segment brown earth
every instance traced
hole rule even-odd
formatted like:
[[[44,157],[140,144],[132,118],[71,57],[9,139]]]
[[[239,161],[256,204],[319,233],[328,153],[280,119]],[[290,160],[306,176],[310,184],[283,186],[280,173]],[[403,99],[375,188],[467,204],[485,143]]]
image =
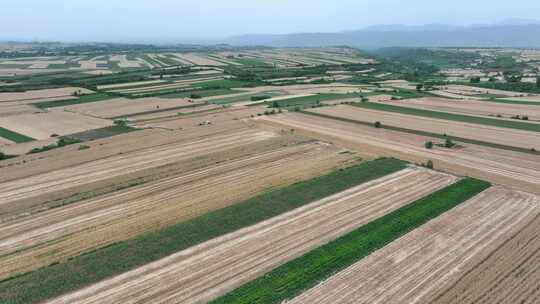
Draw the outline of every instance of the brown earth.
[[[358,186],[253,226],[226,235],[172,255],[129,272],[101,282],[51,301],[48,303],[98,303],[107,302],[197,303],[206,302],[260,276],[281,264],[297,257],[368,222],[402,206],[450,184],[457,179],[453,176],[417,168],[410,168],[366,184]]]
[[[424,225],[314,287],[288,303],[487,303],[536,303],[535,299],[540,285],[538,268],[534,260],[540,248],[538,237],[540,198],[526,193],[510,191],[501,187],[494,187]],[[436,295],[450,286],[454,286],[441,297]],[[508,246],[508,242],[521,245],[512,248]],[[519,269],[523,269],[519,277],[518,273]]]

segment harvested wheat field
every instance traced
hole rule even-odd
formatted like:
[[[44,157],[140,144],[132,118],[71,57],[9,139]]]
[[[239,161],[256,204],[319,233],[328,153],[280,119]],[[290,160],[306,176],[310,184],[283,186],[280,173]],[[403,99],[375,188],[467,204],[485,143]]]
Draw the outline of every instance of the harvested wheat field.
[[[479,116],[495,116],[499,115],[504,118],[510,118],[514,116],[527,116],[531,120],[540,120],[540,107],[533,105],[528,105],[505,103],[498,103],[494,104],[494,102],[474,100],[456,100],[430,97],[430,98],[411,99],[403,100],[381,100],[382,102],[386,101],[391,104],[398,105],[404,107],[417,108],[443,112],[455,113]]]
[[[155,119],[148,123],[147,125],[154,128],[162,128],[174,130],[178,130],[179,129],[188,132],[193,129],[210,128],[221,128],[231,124],[236,125],[240,124],[245,126],[254,124],[253,122],[247,119],[265,111],[265,106],[255,106],[247,107],[239,106],[237,107],[229,107],[207,113],[194,113],[187,115],[182,115],[172,118]]]
[[[154,123],[142,126],[146,129],[84,143],[92,150],[84,151],[78,151],[78,145],[70,145],[62,148],[35,154],[24,155],[17,158],[5,160],[0,163],[0,167],[5,174],[0,174],[0,183],[71,167],[96,160],[103,159],[113,156],[127,155],[131,153],[151,148],[162,147],[167,145],[185,143],[207,138],[216,135],[223,135],[251,128],[254,124],[241,118],[247,118],[259,111],[256,107],[241,109],[225,109],[215,113],[209,113],[193,114],[188,117],[178,117],[160,120],[159,123]],[[14,148],[37,142],[10,145],[8,153]],[[20,151],[27,153],[32,147],[28,146]],[[213,122],[208,125],[201,126],[200,123],[206,121]]]
[[[162,111],[154,113],[143,114],[131,116],[129,118],[130,121],[137,124],[144,123],[148,123],[154,120],[158,119],[174,117],[202,112],[206,112],[214,110],[222,109],[223,106],[215,104],[203,104],[193,107],[188,107],[174,110],[166,111]]]
[[[66,135],[89,130],[106,127],[113,125],[112,121],[69,112],[57,111],[53,111],[45,113],[25,114],[4,117],[0,117],[0,127],[2,127],[33,138],[42,140],[49,139],[53,134],[62,135]]]
[[[99,303],[106,299],[113,302],[194,303],[206,302],[231,290],[263,274],[285,262],[295,258],[366,223],[452,183],[457,179],[453,176],[417,168],[409,168],[377,180],[352,188],[282,215],[180,252],[145,266],[51,301],[49,303]]]
[[[378,121],[385,125],[441,134],[483,141],[528,149],[533,148],[540,151],[540,134],[535,132],[468,123],[446,120],[422,117],[404,114],[373,110],[344,105],[319,108],[311,110],[313,112],[349,119],[373,123]]]
[[[94,92],[83,88],[73,87],[66,87],[64,88],[54,89],[36,90],[23,92],[7,93],[0,93],[0,102],[10,102],[15,101],[27,103],[32,103],[51,100],[58,100],[58,98],[65,98],[74,99],[73,93],[80,91],[84,94],[89,94]]]
[[[182,141],[135,151],[131,153],[121,154],[54,171],[48,172],[6,182],[0,184],[0,207],[4,212],[14,208],[19,209],[24,206],[30,206],[35,204],[36,200],[47,197],[53,199],[49,195],[57,196],[59,194],[66,195],[71,192],[77,193],[83,185],[126,175],[154,167],[163,166],[192,156],[207,150],[223,149],[265,140],[277,136],[274,132],[257,130],[247,130],[227,134],[222,134],[193,140],[188,142]],[[27,200],[27,203],[22,203],[22,200]]]
[[[400,132],[383,129],[379,129],[368,126],[309,115],[294,113],[287,113],[273,116],[261,117],[258,121],[280,127],[290,128],[312,137],[341,144],[347,147],[375,157],[382,156],[395,157],[417,163],[423,163],[430,159],[435,163],[435,167],[441,169],[461,175],[473,176],[526,191],[540,193],[540,156],[470,144],[465,144],[461,147],[450,149],[436,146],[432,149],[426,149],[423,144],[427,141],[440,142],[440,139]]]
[[[195,102],[192,102],[187,99],[163,99],[155,97],[149,97],[134,100],[125,98],[118,98],[102,101],[68,106],[63,108],[67,111],[74,112],[96,117],[110,118],[140,114],[152,111],[193,106],[199,103]]]
[[[540,197],[520,192],[510,191],[501,187],[493,187],[408,234],[337,274],[296,298],[288,303],[487,303],[535,303],[539,285],[537,266],[532,264],[534,259],[530,254],[537,255],[540,244],[537,238],[539,221],[538,216],[540,212]],[[521,247],[508,248],[508,242],[516,244],[517,238],[525,242]],[[505,249],[502,262],[500,252]],[[515,272],[523,268],[521,276]]]
[[[8,277],[20,272],[24,272],[118,241],[130,238],[150,230],[158,229],[244,200],[270,188],[279,187],[316,176],[333,169],[341,163],[352,159],[351,155],[338,154],[339,150],[329,145],[318,143],[308,143],[285,147],[276,146],[270,151],[215,165],[209,164],[205,167],[174,177],[96,198],[82,201],[5,223],[0,225],[0,250],[4,253],[0,259],[0,278]],[[198,154],[192,150],[191,157]]]

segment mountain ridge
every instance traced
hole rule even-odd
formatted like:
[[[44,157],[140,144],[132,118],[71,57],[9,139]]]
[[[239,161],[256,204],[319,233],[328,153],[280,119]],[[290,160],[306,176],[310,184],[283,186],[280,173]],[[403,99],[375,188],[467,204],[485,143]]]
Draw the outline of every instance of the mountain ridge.
[[[225,39],[225,43],[237,46],[250,46],[261,45],[273,47],[319,47],[339,45],[347,45],[352,47],[369,48],[396,47],[507,47],[540,48],[540,21],[529,20],[524,22],[523,20],[515,21],[490,25],[454,26],[450,25],[436,24],[415,26],[399,25],[377,25],[358,30],[328,33],[303,33],[281,34],[251,34],[236,36]]]

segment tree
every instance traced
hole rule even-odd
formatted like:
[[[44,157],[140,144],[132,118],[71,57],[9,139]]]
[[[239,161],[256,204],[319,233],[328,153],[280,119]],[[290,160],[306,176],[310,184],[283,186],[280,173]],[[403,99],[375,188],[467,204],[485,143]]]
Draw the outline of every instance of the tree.
[[[374,127],[377,128],[381,128],[382,126],[381,122],[380,121],[376,121],[374,124]]]
[[[118,119],[114,120],[113,124],[114,123],[117,126],[124,127],[128,126],[129,122],[128,120],[124,118],[125,119]]]
[[[470,83],[480,83],[481,80],[480,77],[474,77],[470,78]]]
[[[455,146],[455,143],[449,138],[448,137],[445,141],[445,145],[443,145],[447,148],[451,148]]]
[[[422,91],[422,90],[424,87],[424,85],[422,84],[418,84],[416,85],[416,89],[418,92]]]
[[[433,147],[433,143],[432,141],[429,141],[425,142],[425,148],[428,149],[432,149]]]
[[[0,160],[3,160],[7,158],[8,157],[4,154],[6,153],[0,152]]]
[[[536,82],[536,84],[539,88],[540,86],[540,77],[537,77]]]
[[[433,161],[432,160],[428,160],[426,164],[425,163],[425,167],[427,167],[429,169],[433,169],[434,167]]]

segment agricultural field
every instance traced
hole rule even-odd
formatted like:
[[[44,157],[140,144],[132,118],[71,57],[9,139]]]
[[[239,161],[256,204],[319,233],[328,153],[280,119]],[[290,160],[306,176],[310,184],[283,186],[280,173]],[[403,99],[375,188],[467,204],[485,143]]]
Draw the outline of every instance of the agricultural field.
[[[466,122],[451,120],[447,120],[441,117],[434,118],[417,115],[401,114],[394,111],[385,111],[385,108],[380,109],[363,108],[364,104],[359,104],[358,107],[346,105],[340,105],[333,107],[327,107],[311,110],[316,113],[354,120],[367,123],[372,123],[379,122],[383,125],[439,134],[464,138],[497,144],[520,147],[519,148],[540,150],[540,134],[536,130],[540,125],[525,122],[521,124],[526,126],[531,125],[531,130],[524,130],[505,126],[513,121],[500,120],[501,124],[497,126],[486,125],[479,123],[472,119],[471,122]],[[499,120],[491,119],[498,123]],[[436,112],[438,113],[447,114],[444,112]],[[465,116],[475,118],[474,116]],[[405,109],[411,109],[407,107]]]
[[[534,256],[526,256],[538,248],[538,244],[529,244],[512,248],[507,242],[515,243],[519,240],[532,240],[536,234],[534,230],[538,223],[540,197],[494,187],[468,201],[363,260],[354,264],[287,303],[345,303],[358,302],[381,303],[525,303],[536,295],[525,293],[531,287],[524,284],[515,271],[521,271],[523,276],[532,277],[537,276],[537,270],[532,265]]]
[[[21,45],[0,53],[0,111],[0,303],[15,304],[54,303],[397,303],[536,303],[540,287],[537,268],[540,219],[540,92],[532,81],[538,53],[532,50],[432,48],[426,49],[391,48],[367,52],[348,47],[288,48],[179,45],[53,44],[45,46]]]
[[[248,228],[211,241],[135,270],[105,283],[106,288],[92,287],[53,301],[60,303],[76,299],[82,303],[97,301],[104,298],[119,300],[127,297],[141,301],[151,300],[161,303],[173,297],[179,301],[205,302],[264,273],[268,269],[297,257],[376,218],[393,211],[429,193],[445,187],[456,180],[452,176],[435,174],[421,170],[408,169],[337,194]],[[153,286],[152,293],[141,294],[137,292],[141,286]],[[269,248],[279,248],[271,256],[267,255]],[[220,283],[224,276],[231,277],[225,284]],[[193,274],[192,267],[205,270]],[[173,280],[168,277],[182,277],[182,280]],[[177,291],[174,293],[163,292],[172,289]],[[223,254],[229,257],[226,260],[222,259]],[[413,185],[422,185],[422,187],[410,187]]]
[[[438,98],[428,98],[401,100],[391,100],[391,98],[380,100],[376,100],[403,107],[422,109],[440,112],[454,113],[477,116],[484,116],[501,118],[514,119],[532,121],[540,121],[540,107],[530,104],[523,103],[519,104],[507,103],[501,103],[495,107],[491,101],[474,100],[461,100]]]
[[[421,135],[416,132],[406,132],[382,128],[375,128],[371,122],[367,124],[354,121],[346,121],[331,116],[325,117],[295,113],[282,114],[264,117],[259,120],[263,123],[289,128],[293,128],[297,131],[319,139],[341,144],[351,149],[360,150],[365,154],[370,154],[374,157],[381,156],[393,156],[416,163],[421,164],[431,160],[436,167],[456,174],[477,177],[518,189],[531,192],[540,193],[538,186],[540,182],[540,167],[538,163],[539,155],[520,152],[507,149],[494,148],[489,145],[479,145],[479,143],[457,142],[457,146],[450,148],[444,148],[445,141],[443,136],[437,137],[432,134]],[[433,149],[425,149],[425,143],[429,141],[433,142]]]

